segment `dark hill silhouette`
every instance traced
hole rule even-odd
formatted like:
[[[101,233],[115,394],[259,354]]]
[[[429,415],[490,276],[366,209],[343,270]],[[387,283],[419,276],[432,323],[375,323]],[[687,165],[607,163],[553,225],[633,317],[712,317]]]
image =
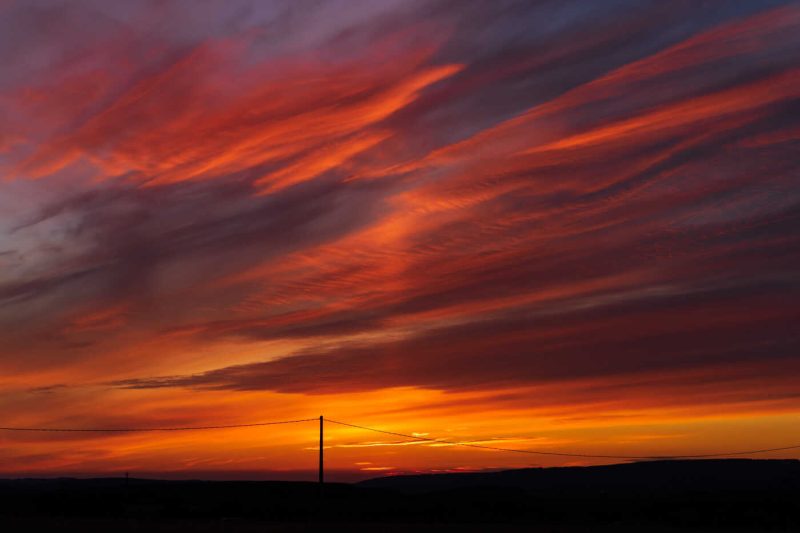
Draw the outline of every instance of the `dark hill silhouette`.
[[[585,491],[623,491],[627,490],[661,492],[757,490],[800,490],[800,460],[770,460],[728,459],[724,460],[697,460],[685,461],[671,460],[649,461],[601,466],[535,468],[488,472],[393,476],[371,479],[358,484],[363,487],[386,488],[414,492],[425,492],[480,487],[499,487],[535,490],[578,492]]]
[[[705,461],[657,461],[604,466],[512,470],[503,472],[402,476],[374,479],[355,484],[326,483],[322,498],[317,483],[245,481],[172,481],[114,478],[92,479],[38,479],[0,480],[0,529],[23,530],[55,523],[86,531],[103,530],[202,531],[224,522],[226,531],[249,531],[278,524],[307,524],[290,531],[317,530],[322,523],[326,530],[362,531],[355,525],[378,524],[387,531],[394,531],[386,524],[404,524],[423,531],[434,531],[446,523],[465,531],[464,524],[484,524],[473,531],[504,530],[556,531],[669,531],[679,527],[694,530],[800,531],[800,462],[793,460],[713,460]],[[96,530],[86,520],[101,524]]]

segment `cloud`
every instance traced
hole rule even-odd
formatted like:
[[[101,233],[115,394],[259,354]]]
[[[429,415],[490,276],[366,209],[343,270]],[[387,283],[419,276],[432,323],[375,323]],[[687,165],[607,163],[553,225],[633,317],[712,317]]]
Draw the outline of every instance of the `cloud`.
[[[325,393],[411,386],[451,389],[476,388],[490,389],[605,376],[648,374],[678,369],[715,368],[721,364],[752,365],[765,371],[772,365],[782,368],[796,366],[793,356],[800,342],[787,312],[794,293],[788,284],[778,284],[769,292],[762,286],[693,294],[668,293],[656,299],[652,295],[593,306],[562,309],[552,301],[535,313],[511,313],[499,319],[434,329],[394,342],[353,343],[264,362],[233,366],[190,376],[124,381],[117,385],[134,388],[185,387],[219,390],[271,390],[281,392]],[[713,315],[713,320],[700,320]]]
[[[391,389],[478,395],[505,412],[546,407],[578,420],[594,405],[609,424],[625,415],[608,407],[625,401],[648,406],[712,405],[741,410],[796,405],[798,280],[800,209],[798,142],[800,10],[782,1],[707,9],[688,2],[568,2],[417,2],[337,4],[301,9],[290,3],[235,2],[191,11],[179,2],[127,6],[116,2],[12,7],[0,25],[0,54],[19,54],[0,80],[0,111],[9,118],[0,128],[0,316],[2,385],[48,389],[23,409],[102,383],[98,398],[126,395],[245,397],[344,397]],[[546,390],[551,400],[537,400],[536,390]]]
[[[739,42],[760,59],[763,48],[749,42],[755,37],[790,28],[796,10],[768,14],[713,31],[615,72],[460,143],[437,151],[407,170],[412,188],[393,197],[397,209],[371,227],[333,243],[294,254],[230,281],[234,285],[264,279],[262,293],[254,302],[301,302],[305,310],[252,319],[216,321],[185,326],[200,337],[239,336],[250,338],[315,337],[383,331],[390,340],[347,341],[265,362],[227,367],[192,376],[123,382],[132,387],[184,386],[217,389],[322,392],[404,386],[443,388],[492,387],[720,364],[791,358],[797,340],[787,322],[798,280],[792,272],[798,199],[793,187],[797,161],[775,161],[768,190],[762,187],[766,161],[758,157],[758,170],[737,156],[738,168],[729,168],[730,152],[741,140],[782,126],[781,114],[798,94],[787,55],[766,70],[754,70],[750,80],[731,83],[728,69],[719,70],[725,83],[693,88],[695,95],[679,84],[661,108],[632,101],[626,117],[554,132],[541,128],[575,109],[600,111],[634,83],[651,84],[677,72],[724,59],[732,42]]]

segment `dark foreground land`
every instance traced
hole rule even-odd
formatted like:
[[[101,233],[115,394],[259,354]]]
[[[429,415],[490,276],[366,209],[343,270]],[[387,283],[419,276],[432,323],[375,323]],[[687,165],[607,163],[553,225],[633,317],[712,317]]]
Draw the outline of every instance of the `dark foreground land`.
[[[292,482],[230,482],[103,479],[46,479],[0,480],[0,527],[4,531],[40,530],[181,532],[186,531],[296,532],[305,531],[525,531],[563,533],[619,531],[800,531],[800,460],[717,460],[713,461],[657,461],[608,466],[517,470],[491,473],[402,476],[370,480],[357,484],[328,484],[321,496],[317,484]]]

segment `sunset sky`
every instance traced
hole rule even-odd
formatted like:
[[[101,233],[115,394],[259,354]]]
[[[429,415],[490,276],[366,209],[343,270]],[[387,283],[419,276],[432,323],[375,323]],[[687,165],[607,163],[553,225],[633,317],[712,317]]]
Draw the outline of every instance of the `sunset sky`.
[[[3,1],[0,7],[0,426],[108,428],[214,425],[325,417],[397,432],[529,450],[605,455],[685,455],[800,444],[800,6],[780,1],[615,0],[465,1],[367,0],[315,1]],[[0,476],[118,473],[180,477],[315,478],[317,426],[311,422],[269,427],[168,433],[33,433],[0,431]],[[390,473],[606,463],[619,461],[505,453],[404,439],[329,424],[327,462],[333,479],[354,479]],[[762,457],[800,457],[798,449]]]

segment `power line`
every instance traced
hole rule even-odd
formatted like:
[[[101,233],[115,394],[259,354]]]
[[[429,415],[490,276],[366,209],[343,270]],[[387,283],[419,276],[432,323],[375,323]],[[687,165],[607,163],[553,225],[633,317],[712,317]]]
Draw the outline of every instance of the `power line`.
[[[313,418],[305,419],[264,422],[244,424],[219,425],[201,426],[179,427],[143,428],[45,428],[23,427],[0,427],[0,430],[28,432],[148,432],[171,431],[181,431],[204,430],[237,428],[254,427],[317,421],[319,419]]]
[[[609,459],[637,460],[674,459],[692,459],[752,455],[763,453],[800,449],[800,444],[790,446],[720,453],[685,455],[613,455],[576,453],[509,448],[477,444],[470,442],[449,440],[401,433],[324,418],[328,422],[343,426],[420,441],[497,451],[552,456]],[[293,420],[275,421],[241,424],[173,427],[141,428],[54,428],[32,427],[0,427],[0,430],[24,432],[82,432],[117,433],[208,430],[255,427],[308,422],[318,422],[319,417]]]
[[[595,455],[560,452],[550,452],[497,447],[470,443],[461,441],[453,441],[430,437],[425,437],[400,433],[347,423],[330,419],[326,419],[326,421],[336,424],[385,434],[423,441],[433,442],[452,445],[491,450],[542,455],[550,455],[572,457],[595,458],[632,459],[651,459],[656,458],[651,456],[627,456]]]
[[[706,454],[685,455],[677,456],[666,456],[662,458],[708,458],[729,456],[748,455],[771,452],[791,450],[796,449],[800,449],[800,445],[794,445],[790,446],[752,450],[731,452],[726,453]]]
[[[721,457],[741,455],[749,455],[770,452],[800,449],[800,445],[795,445],[783,447],[733,452],[709,454],[683,455],[653,456],[638,456],[604,455],[531,450],[499,447],[475,444],[461,441],[453,441],[430,437],[424,437],[383,430],[334,420],[326,418],[327,422],[349,427],[422,441],[434,442],[452,445],[490,450],[529,454],[555,456],[590,458],[623,459],[691,459]]]

